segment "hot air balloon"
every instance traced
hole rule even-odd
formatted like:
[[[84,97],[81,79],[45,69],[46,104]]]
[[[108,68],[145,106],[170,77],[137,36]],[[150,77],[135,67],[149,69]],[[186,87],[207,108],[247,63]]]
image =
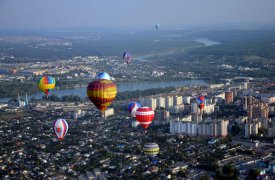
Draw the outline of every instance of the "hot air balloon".
[[[54,132],[60,141],[62,141],[66,134],[67,134],[68,130],[68,125],[65,119],[60,119],[56,120],[53,124],[53,128]]]
[[[56,83],[54,78],[50,76],[44,76],[40,78],[38,82],[38,88],[41,89],[48,97],[49,91],[49,90],[53,89],[55,87],[55,83]]]
[[[198,100],[200,103],[204,103],[205,101],[205,100],[204,96],[200,95],[198,98]]]
[[[160,24],[156,24],[155,27],[158,32],[160,25]]]
[[[129,114],[130,112],[132,117],[136,117],[136,113],[137,109],[141,107],[141,105],[137,102],[131,102],[128,107]]]
[[[98,75],[97,79],[102,79],[111,80],[111,79],[108,73],[104,72],[102,72]]]
[[[154,112],[151,108],[147,107],[140,107],[136,112],[136,119],[144,129],[147,129],[150,123],[153,121],[154,117]]]
[[[115,98],[117,93],[117,89],[115,83],[114,84],[111,80],[101,79],[97,79],[89,84],[87,87],[87,94],[89,98],[98,109],[103,113],[111,103],[112,103]]]
[[[127,65],[132,59],[132,56],[129,52],[126,52],[123,54],[123,58],[125,61]]]
[[[159,145],[155,143],[149,143],[145,144],[143,148],[144,154],[150,157],[154,157],[157,156],[160,150]]]
[[[199,104],[198,105],[199,109],[202,110],[204,108],[205,104],[203,103]]]
[[[197,100],[198,100],[198,106],[201,111],[204,107],[205,105],[205,100],[204,96],[200,95]]]

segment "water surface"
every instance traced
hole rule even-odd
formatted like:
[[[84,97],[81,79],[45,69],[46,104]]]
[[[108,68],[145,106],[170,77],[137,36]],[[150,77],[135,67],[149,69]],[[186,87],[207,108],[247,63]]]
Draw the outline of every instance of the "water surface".
[[[175,81],[155,82],[134,82],[116,83],[118,90],[118,92],[132,91],[139,90],[145,90],[155,88],[163,88],[171,86],[178,87],[186,86],[191,85],[207,85],[206,81],[200,80],[182,80],[180,81]],[[49,93],[51,94],[49,95],[55,95],[59,97],[61,97],[67,95],[77,95],[83,98],[87,97],[86,90],[87,92],[87,88],[88,87],[84,86],[82,87],[78,87],[67,89],[55,89]],[[40,92],[32,95],[27,96],[31,98],[41,99],[44,94],[45,93]],[[9,98],[2,98],[1,97],[0,102],[6,102],[11,99]],[[26,97],[24,96],[26,95],[21,95],[22,98]]]

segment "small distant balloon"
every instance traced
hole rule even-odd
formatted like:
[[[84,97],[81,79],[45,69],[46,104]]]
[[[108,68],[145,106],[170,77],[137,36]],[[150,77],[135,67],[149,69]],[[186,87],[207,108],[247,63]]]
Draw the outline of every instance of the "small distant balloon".
[[[155,27],[157,31],[159,30],[160,26],[160,24],[156,24]]]
[[[204,107],[205,105],[205,97],[201,95],[200,95],[197,100],[198,102],[198,106],[201,111]]]
[[[53,89],[54,89],[56,83],[54,78],[50,76],[44,76],[40,78],[38,82],[38,88],[41,90],[48,96],[50,90]]]
[[[144,154],[148,156],[149,157],[154,157],[158,155],[160,150],[159,145],[156,143],[148,143],[146,144],[145,144],[143,148]]]
[[[60,141],[62,141],[66,135],[68,131],[68,125],[65,119],[60,119],[56,120],[53,124],[53,128],[54,132]]]
[[[111,78],[108,73],[104,72],[102,72],[98,75],[97,79],[102,79],[111,80]]]
[[[203,102],[205,101],[205,97],[201,95],[198,97],[198,101]]]
[[[123,55],[123,59],[124,59],[126,64],[127,64],[132,60],[132,56],[129,52],[125,52]]]

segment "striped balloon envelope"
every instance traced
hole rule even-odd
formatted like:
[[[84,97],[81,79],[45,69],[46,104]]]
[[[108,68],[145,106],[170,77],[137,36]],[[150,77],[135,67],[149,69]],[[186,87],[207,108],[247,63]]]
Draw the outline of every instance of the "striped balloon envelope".
[[[136,113],[137,109],[141,107],[141,105],[137,102],[131,102],[128,107],[129,114],[130,112],[132,117],[136,117]]]
[[[50,90],[54,88],[56,83],[54,78],[50,76],[44,76],[40,78],[38,82],[38,88],[43,91],[46,95],[48,95]]]
[[[160,149],[158,144],[154,143],[149,143],[145,144],[143,148],[144,154],[150,157],[154,157],[157,156],[158,152],[159,154]]]
[[[65,119],[60,119],[56,120],[53,124],[53,128],[54,132],[58,138],[58,139],[62,141],[66,134],[67,134],[68,130],[68,125]]]
[[[87,95],[89,98],[98,109],[103,113],[107,108],[114,100],[116,96],[117,92],[117,89],[115,83],[114,84],[111,80],[101,79],[97,79],[89,84],[87,87]]]
[[[151,108],[147,107],[140,107],[136,112],[136,119],[144,129],[147,129],[150,123],[153,121],[154,117],[154,112]]]

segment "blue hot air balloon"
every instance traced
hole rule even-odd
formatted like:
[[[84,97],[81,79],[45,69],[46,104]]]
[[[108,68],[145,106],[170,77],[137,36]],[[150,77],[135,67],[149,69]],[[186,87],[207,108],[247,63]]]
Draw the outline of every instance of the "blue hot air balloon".
[[[128,111],[130,112],[132,117],[136,117],[136,113],[137,109],[141,107],[141,105],[137,102],[131,102],[128,107]]]
[[[108,73],[104,72],[102,72],[98,75],[97,79],[103,79],[110,80],[111,78]]]

